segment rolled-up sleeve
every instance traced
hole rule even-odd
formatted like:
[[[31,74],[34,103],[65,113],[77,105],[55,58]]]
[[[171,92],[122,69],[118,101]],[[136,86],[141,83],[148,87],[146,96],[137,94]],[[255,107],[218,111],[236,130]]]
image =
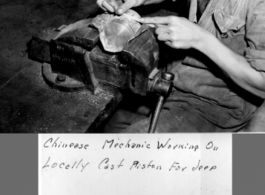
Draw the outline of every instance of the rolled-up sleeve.
[[[246,39],[248,46],[245,53],[245,57],[252,67],[258,71],[265,72],[265,0],[249,0],[248,9],[246,28]]]

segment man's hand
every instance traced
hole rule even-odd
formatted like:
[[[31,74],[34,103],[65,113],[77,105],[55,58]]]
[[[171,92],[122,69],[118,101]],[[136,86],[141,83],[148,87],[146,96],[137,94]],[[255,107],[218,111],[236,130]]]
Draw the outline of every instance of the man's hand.
[[[105,11],[114,12],[119,15],[123,14],[124,13],[128,10],[134,7],[136,7],[142,5],[146,5],[150,4],[159,3],[165,0],[97,0],[97,4]]]
[[[197,25],[184,18],[182,18],[175,16],[170,16],[166,17],[162,17],[142,18],[141,21],[142,23],[151,24],[155,25],[157,27],[155,31],[157,35],[159,40],[164,42],[171,47],[177,49],[182,49],[197,48],[198,45],[203,43],[202,42],[203,38],[205,34],[209,34],[209,32],[203,29]]]
[[[165,42],[168,45],[173,48],[180,49],[187,49],[192,48],[196,49],[200,51],[210,58],[224,72],[227,76],[244,89],[260,97],[265,99],[265,74],[261,71],[257,71],[251,67],[246,58],[236,53],[220,42],[214,35],[202,28],[186,19],[173,16],[168,17],[141,18],[141,23],[153,24],[157,26],[156,33],[158,35],[158,39]]]

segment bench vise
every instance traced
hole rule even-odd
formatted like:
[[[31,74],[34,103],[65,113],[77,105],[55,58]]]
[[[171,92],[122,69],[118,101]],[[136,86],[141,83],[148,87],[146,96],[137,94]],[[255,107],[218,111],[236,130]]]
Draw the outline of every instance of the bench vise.
[[[128,42],[122,51],[117,53],[105,52],[99,39],[99,33],[97,29],[93,27],[91,17],[66,26],[62,26],[57,29],[48,30],[38,35],[33,37],[29,45],[29,58],[39,61],[43,63],[42,72],[44,78],[51,87],[66,91],[88,90],[95,94],[99,89],[110,90],[128,89],[134,93],[145,96],[148,91],[149,76],[152,71],[157,68],[159,60],[159,47],[157,42],[150,27],[142,25],[139,35]]]
[[[76,91],[85,90],[89,91],[96,96],[99,91],[107,91],[117,96],[121,90],[127,90],[139,95],[144,96],[149,92],[155,92],[159,97],[159,101],[153,117],[149,132],[154,132],[158,116],[164,99],[171,89],[173,76],[163,73],[161,78],[157,76],[159,71],[158,71],[160,51],[160,47],[151,28],[143,24],[138,31],[137,36],[127,42],[122,51],[115,53],[107,52],[103,47],[100,41],[98,29],[94,28],[92,20],[94,19],[88,18],[66,26],[64,25],[57,29],[53,29],[45,31],[38,35],[33,37],[29,45],[29,58],[39,61],[43,63],[42,69],[42,73],[45,80],[51,87],[65,91]],[[110,108],[107,115],[110,115],[120,101],[116,101],[116,105]],[[164,79],[168,77],[172,79]],[[103,121],[101,119],[96,120]],[[93,125],[98,127],[99,125]]]

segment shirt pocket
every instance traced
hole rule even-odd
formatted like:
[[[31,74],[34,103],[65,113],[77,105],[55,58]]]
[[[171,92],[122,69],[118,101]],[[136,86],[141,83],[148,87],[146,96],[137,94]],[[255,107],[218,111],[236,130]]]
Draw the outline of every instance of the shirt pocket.
[[[214,11],[213,16],[215,23],[217,26],[221,37],[224,38],[233,37],[233,36],[245,34],[245,29],[246,21],[242,18],[226,13],[223,9],[219,9]]]

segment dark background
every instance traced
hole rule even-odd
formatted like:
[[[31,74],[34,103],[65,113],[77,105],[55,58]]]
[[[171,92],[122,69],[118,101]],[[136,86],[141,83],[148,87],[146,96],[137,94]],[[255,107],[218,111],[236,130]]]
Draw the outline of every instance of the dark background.
[[[84,18],[89,15],[96,13],[99,9],[94,0],[85,1],[83,0],[37,0],[0,0],[0,132],[17,133],[31,133],[36,132],[40,133],[53,132],[82,132],[91,122],[89,118],[92,112],[89,108],[86,93],[65,93],[54,90],[47,86],[42,77],[41,72],[41,64],[28,59],[27,44],[33,35],[41,31],[58,27],[64,24],[69,24]]]
[[[73,93],[61,92],[51,88],[45,83],[41,74],[41,70],[42,64],[29,59],[27,45],[33,35],[37,35],[43,32],[59,27],[63,25],[67,25],[88,17],[92,18],[102,12],[96,4],[96,0],[10,0],[0,0],[0,132],[5,133],[50,133],[54,132],[73,133],[77,133],[84,132],[89,126],[98,114],[88,101],[89,96],[88,92],[78,92]],[[178,3],[178,7],[171,1],[167,1],[166,5],[143,7],[137,10],[142,15],[148,15],[159,12],[165,15],[165,10],[175,11],[173,13],[186,13],[185,10],[186,1],[179,0],[184,6]]]

